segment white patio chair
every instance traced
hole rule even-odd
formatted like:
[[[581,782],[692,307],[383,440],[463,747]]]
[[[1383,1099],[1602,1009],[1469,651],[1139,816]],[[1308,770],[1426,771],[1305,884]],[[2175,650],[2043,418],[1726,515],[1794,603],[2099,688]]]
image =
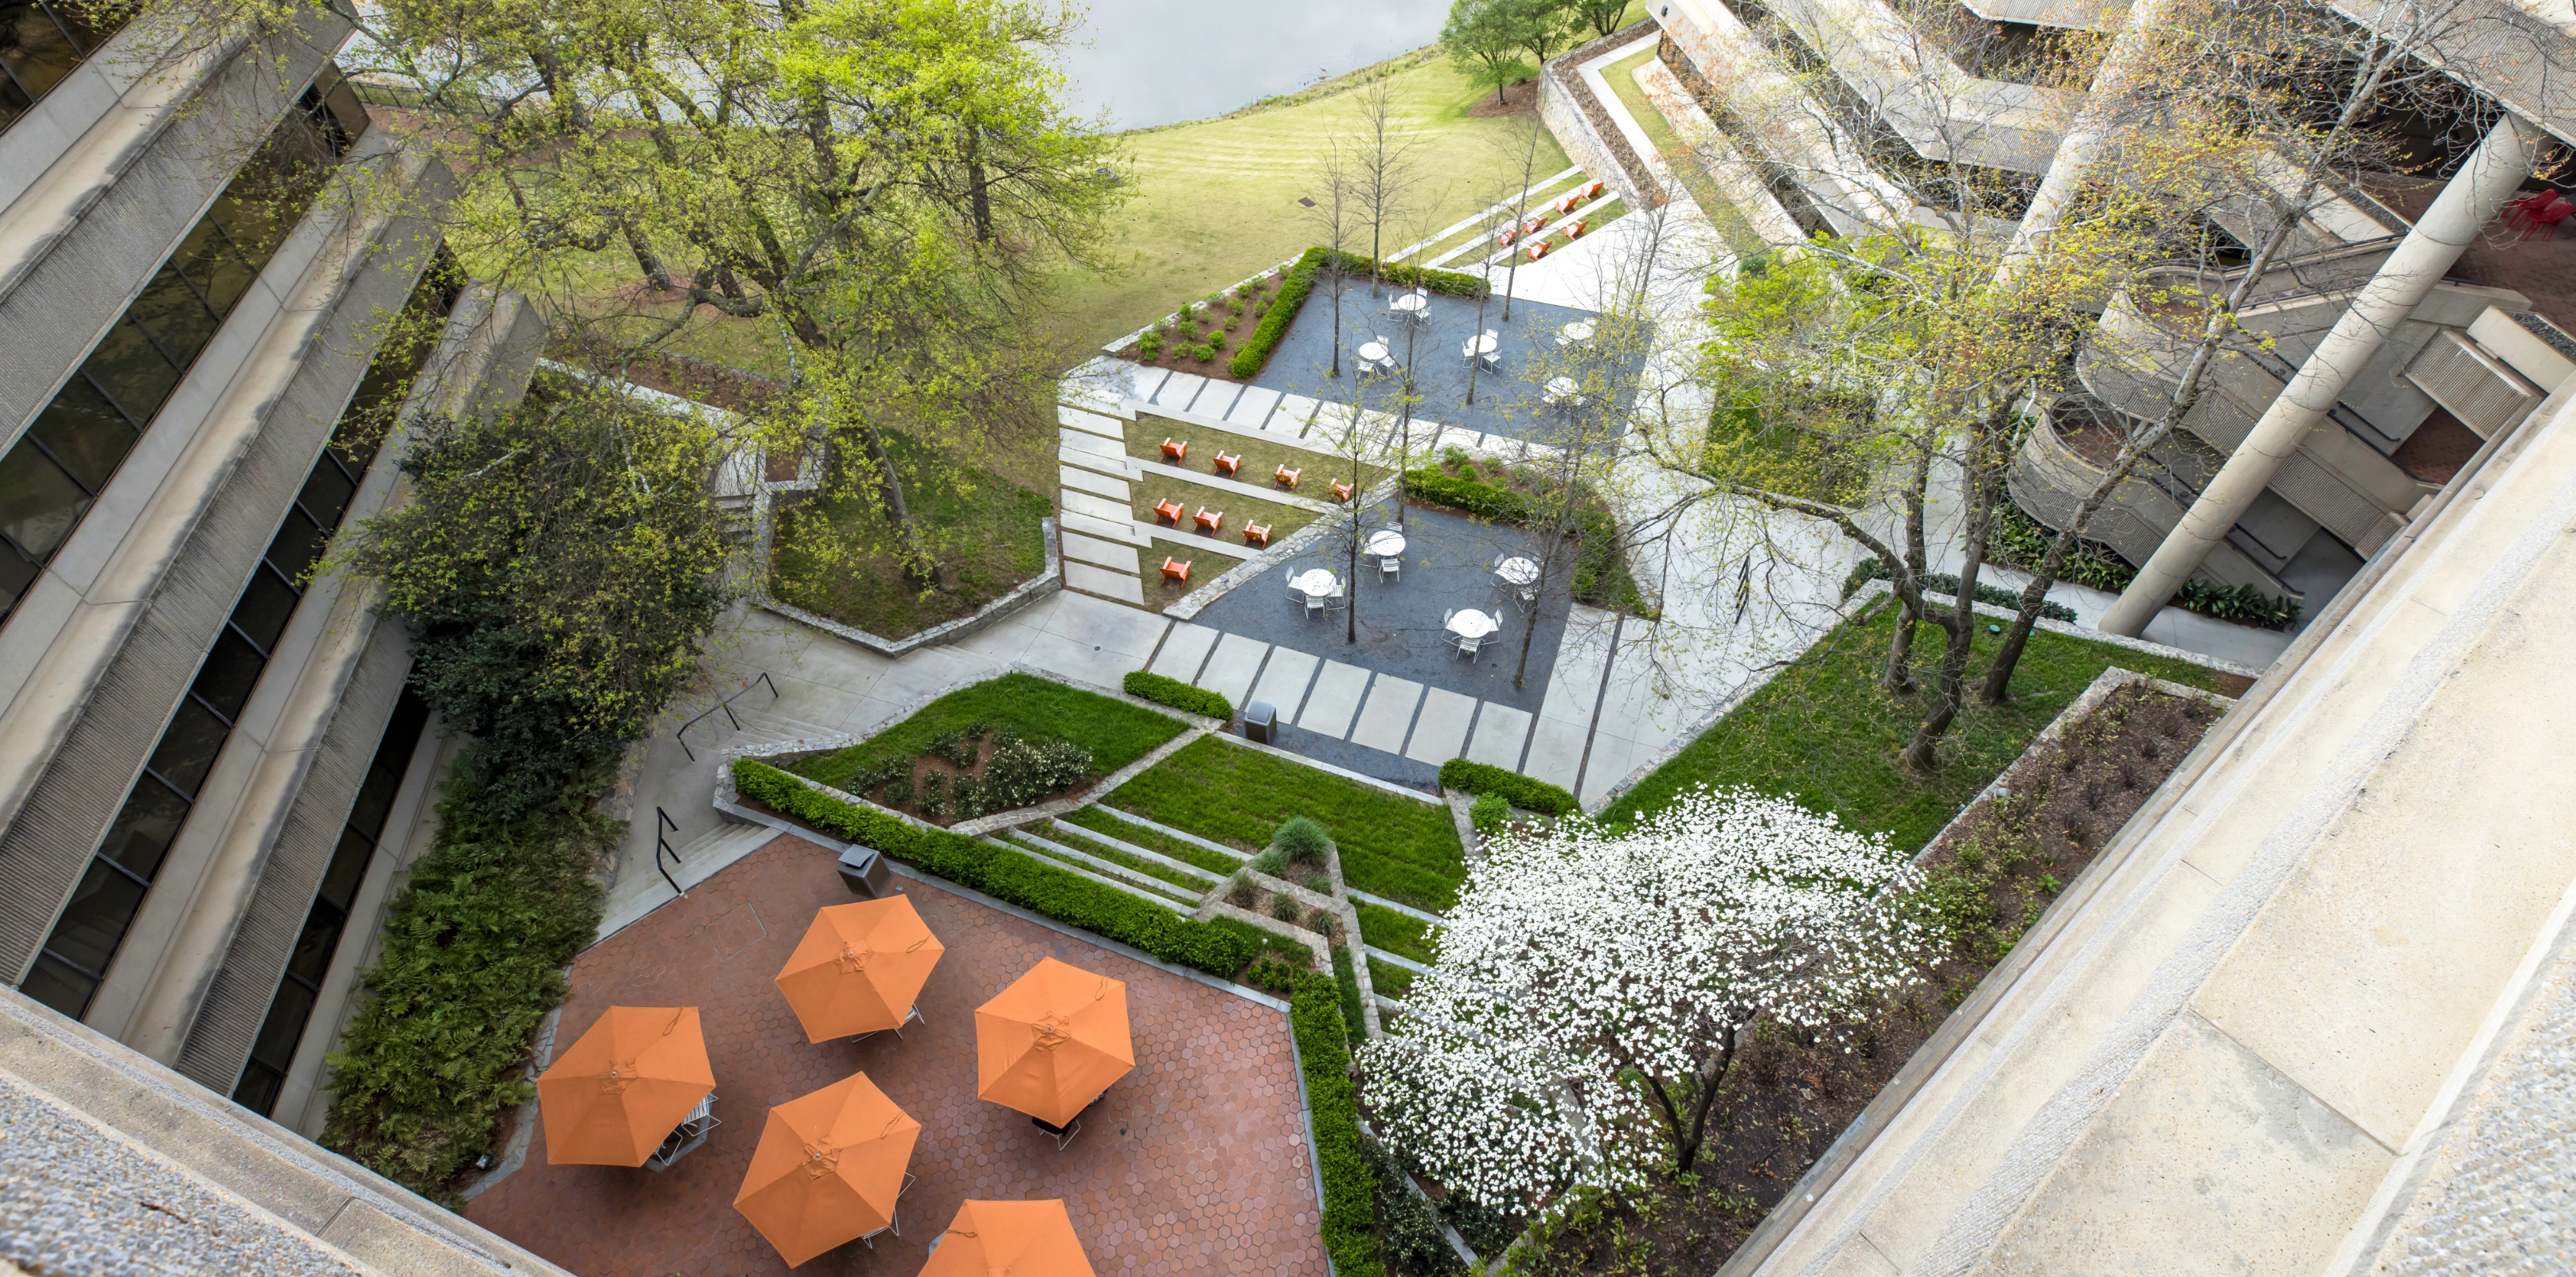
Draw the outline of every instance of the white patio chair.
[[[1401,563],[1400,556],[1382,556],[1380,563],[1382,580],[1395,578],[1399,576]]]
[[[1326,600],[1324,596],[1309,594],[1304,594],[1305,613],[1309,619],[1321,616],[1326,611]]]

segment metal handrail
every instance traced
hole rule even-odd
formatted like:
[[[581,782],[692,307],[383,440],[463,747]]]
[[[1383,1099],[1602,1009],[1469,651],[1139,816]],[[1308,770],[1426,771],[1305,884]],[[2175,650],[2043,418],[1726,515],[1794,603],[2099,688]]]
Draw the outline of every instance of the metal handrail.
[[[739,731],[741,726],[729,707],[732,702],[759,685],[767,684],[775,702],[779,694],[769,674],[764,671],[744,687],[681,725],[674,734],[692,763],[697,760],[685,740],[685,732],[718,710],[723,711],[734,729]]]
[[[657,871],[661,873],[679,896],[685,899],[686,893],[662,864],[661,858],[666,852],[675,864],[683,863],[680,855],[668,842],[664,832],[678,832],[678,827],[661,807],[656,806],[657,822],[655,860]]]

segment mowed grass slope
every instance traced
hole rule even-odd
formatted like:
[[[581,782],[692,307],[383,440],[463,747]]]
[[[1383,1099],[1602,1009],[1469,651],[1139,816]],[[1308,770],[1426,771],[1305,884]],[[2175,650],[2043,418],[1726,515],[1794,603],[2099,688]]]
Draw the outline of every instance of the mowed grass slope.
[[[1347,89],[1306,100],[1127,135],[1122,177],[1135,193],[1109,246],[1113,268],[1104,272],[1066,270],[1057,277],[1059,320],[1069,336],[1095,347],[1205,295],[1283,261],[1322,238],[1313,214],[1295,201],[1321,195],[1317,166],[1330,138],[1356,130],[1359,93]],[[1409,215],[1387,230],[1380,250],[1390,253],[1514,193],[1523,162],[1516,138],[1529,117],[1475,118],[1468,110],[1489,94],[1456,72],[1444,58],[1417,53],[1393,60],[1392,88],[1413,181]],[[1542,179],[1568,166],[1563,150],[1541,129],[1534,176]],[[1353,250],[1368,252],[1365,229]]]
[[[1185,729],[1179,720],[1118,700],[1021,673],[1012,673],[941,696],[907,719],[857,745],[801,760],[787,770],[837,788],[886,759],[911,759],[921,755],[935,736],[980,722],[1013,729],[1025,739],[1070,741],[1092,750],[1092,774],[1105,775],[1141,758]]]

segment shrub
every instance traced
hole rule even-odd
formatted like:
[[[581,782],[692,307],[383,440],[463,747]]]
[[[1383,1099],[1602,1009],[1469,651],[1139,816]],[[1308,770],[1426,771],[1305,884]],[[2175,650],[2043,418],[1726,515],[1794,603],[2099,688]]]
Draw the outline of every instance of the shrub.
[[[1454,758],[1441,767],[1439,778],[1442,785],[1465,792],[1496,797],[1513,806],[1554,816],[1571,815],[1580,809],[1575,797],[1564,788],[1495,766]]]
[[[1300,866],[1323,866],[1330,849],[1330,838],[1322,826],[1308,817],[1295,816],[1281,823],[1273,833],[1271,847],[1280,853],[1285,864]]]
[[[1335,981],[1339,990],[1341,1012],[1345,1023],[1347,1040],[1355,1043],[1365,1040],[1365,1019],[1358,985],[1349,945],[1336,943],[1331,949]]]
[[[1575,533],[1578,542],[1571,583],[1573,597],[1587,604],[1652,615],[1629,572],[1614,518],[1589,502],[1577,511]],[[1536,516],[1532,502],[1520,492],[1478,480],[1473,466],[1461,466],[1462,475],[1452,476],[1432,466],[1409,470],[1402,477],[1407,495],[1500,522],[1527,524]]]
[[[1305,1080],[1324,1199],[1320,1228],[1337,1277],[1384,1277],[1386,1270],[1377,1242],[1373,1190],[1375,1178],[1358,1142],[1355,1086],[1349,1067],[1349,1027],[1343,1020],[1335,980],[1318,974],[1301,975],[1291,999],[1292,1030]]]
[[[1335,932],[1337,917],[1331,910],[1319,907],[1310,911],[1306,916],[1304,925],[1309,929],[1321,934],[1329,936]]]
[[[1351,253],[1333,253],[1326,249],[1323,264],[1346,275],[1367,276],[1375,264],[1379,278],[1398,287],[1421,287],[1429,291],[1472,299],[1484,297],[1488,292],[1488,284],[1478,275],[1391,263],[1373,263],[1371,259]]]
[[[1164,337],[1160,332],[1149,330],[1139,338],[1139,356],[1143,361],[1151,362],[1161,358]]]
[[[1843,596],[1847,598],[1867,581],[1891,577],[1888,567],[1874,556],[1857,563],[1844,582]],[[2021,593],[1981,582],[1976,589],[1976,601],[1995,606],[2018,609]],[[1930,592],[1955,596],[1960,586],[1959,576],[1948,573],[1925,573],[1922,587]],[[2078,614],[2064,604],[2043,600],[2041,615],[2047,619],[2070,623],[2078,620]]]
[[[1297,922],[1302,915],[1302,908],[1297,900],[1285,894],[1274,896],[1272,903],[1273,916],[1284,922]]]
[[[2275,599],[2252,586],[2220,587],[2189,579],[2177,592],[2175,602],[2188,610],[2226,621],[2277,630],[2295,623],[2300,613],[2300,604],[2285,597]]]
[[[859,807],[815,790],[789,774],[756,760],[738,759],[731,766],[740,795],[840,839],[877,850],[922,871],[1134,947],[1156,957],[1227,978],[1243,967],[1259,948],[1228,929],[1190,920],[1122,891],[1100,885],[1026,855],[943,830],[922,828],[891,814]]]
[[[1398,1271],[1432,1277],[1466,1271],[1457,1253],[1450,1248],[1441,1229],[1439,1217],[1430,1204],[1405,1183],[1404,1172],[1378,1143],[1363,1136],[1359,1144],[1374,1173],[1374,1204],[1383,1223],[1385,1257]]]
[[[1222,326],[1226,331],[1230,332],[1236,329],[1240,321],[1238,308],[1238,315],[1231,315],[1223,322]]]
[[[1223,695],[1164,676],[1141,671],[1127,673],[1121,686],[1129,694],[1222,722],[1231,721],[1235,708]]]
[[[986,801],[997,811],[1030,806],[1048,794],[1080,784],[1091,767],[1091,751],[1068,742],[1037,743],[1018,741],[996,751],[986,763],[983,788]]]
[[[1252,333],[1238,350],[1230,366],[1235,377],[1248,379],[1259,372],[1293,320],[1312,287],[1314,276],[1326,253],[1323,248],[1310,248],[1286,272],[1278,298],[1265,312]]]
[[[1229,882],[1226,889],[1226,900],[1235,907],[1249,909],[1259,901],[1259,888],[1246,873],[1238,873]]]
[[[1274,994],[1287,995],[1292,993],[1303,971],[1278,954],[1265,952],[1245,971],[1244,981],[1252,986]]]
[[[1480,833],[1491,834],[1498,830],[1509,818],[1510,805],[1506,800],[1494,794],[1485,794],[1476,798],[1471,807],[1470,818],[1472,824]]]
[[[441,804],[431,847],[409,870],[409,882],[390,907],[381,957],[361,977],[370,995],[331,1058],[336,1093],[323,1143],[433,1200],[491,1143],[498,1112],[528,1098],[521,1077],[537,1024],[567,996],[563,970],[595,937],[602,910],[600,888],[588,876],[595,858],[613,853],[627,829],[589,809],[602,777],[594,776],[549,806],[499,823],[487,818],[487,796],[460,772]]]

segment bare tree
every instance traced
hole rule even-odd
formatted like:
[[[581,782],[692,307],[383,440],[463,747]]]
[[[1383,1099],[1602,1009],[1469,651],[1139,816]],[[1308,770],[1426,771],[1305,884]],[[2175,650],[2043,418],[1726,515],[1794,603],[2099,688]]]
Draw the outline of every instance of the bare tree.
[[[1359,214],[1366,219],[1371,241],[1371,296],[1381,296],[1383,243],[1387,232],[1406,222],[1413,213],[1421,181],[1417,156],[1419,141],[1404,123],[1394,97],[1392,79],[1379,79],[1361,89],[1353,98],[1358,114],[1348,144],[1347,170]]]
[[[1321,269],[1331,291],[1333,307],[1333,339],[1328,377],[1341,377],[1342,323],[1346,276],[1337,263],[1347,252],[1348,245],[1357,228],[1359,208],[1352,168],[1340,139],[1330,139],[1314,170],[1319,192],[1306,215],[1332,256]]]

